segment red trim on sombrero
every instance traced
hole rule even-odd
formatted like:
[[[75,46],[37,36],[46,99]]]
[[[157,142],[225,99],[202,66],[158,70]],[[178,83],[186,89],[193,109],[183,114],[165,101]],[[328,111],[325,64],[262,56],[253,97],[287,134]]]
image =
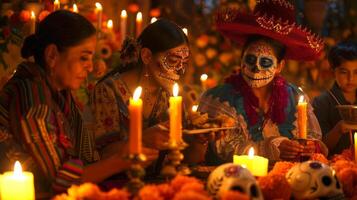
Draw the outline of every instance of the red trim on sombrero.
[[[217,19],[217,29],[224,35],[242,45],[249,36],[254,34],[272,38],[273,39],[278,41],[287,47],[286,52],[285,59],[304,60],[313,60],[319,58],[323,48],[323,40],[316,35],[296,24],[292,20],[291,13],[283,13],[283,11],[288,12],[293,12],[293,9],[289,8],[284,4],[285,0],[260,0],[257,5],[254,14],[240,13],[237,11],[229,10],[223,13],[220,13]]]

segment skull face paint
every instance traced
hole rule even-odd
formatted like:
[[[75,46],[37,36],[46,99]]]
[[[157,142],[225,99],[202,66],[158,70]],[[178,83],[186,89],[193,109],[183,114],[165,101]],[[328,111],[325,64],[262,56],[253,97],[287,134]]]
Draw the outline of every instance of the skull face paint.
[[[265,86],[272,81],[274,77],[278,67],[278,63],[273,47],[267,43],[263,41],[258,41],[249,45],[243,55],[242,66],[242,71],[243,77],[249,86],[253,88],[259,88]]]
[[[157,59],[159,66],[154,68],[156,69],[152,69],[152,73],[156,81],[162,86],[166,88],[167,87],[172,87],[173,83],[179,81],[180,75],[184,74],[186,68],[188,64],[190,55],[190,51],[187,45],[185,44],[169,50],[163,53],[159,54]]]

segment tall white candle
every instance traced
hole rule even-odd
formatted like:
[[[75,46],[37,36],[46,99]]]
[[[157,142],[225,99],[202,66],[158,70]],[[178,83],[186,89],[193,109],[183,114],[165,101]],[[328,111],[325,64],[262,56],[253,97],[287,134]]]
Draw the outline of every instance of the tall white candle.
[[[142,13],[140,12],[138,12],[136,16],[136,36],[138,37],[140,34],[142,30]]]
[[[127,20],[127,14],[126,10],[122,10],[121,12],[120,21],[120,31],[121,43],[123,42],[126,36]]]
[[[101,30],[102,22],[102,12],[103,8],[101,4],[98,2],[96,2],[95,5],[96,9],[95,10],[96,16],[97,14],[97,29],[98,31]]]

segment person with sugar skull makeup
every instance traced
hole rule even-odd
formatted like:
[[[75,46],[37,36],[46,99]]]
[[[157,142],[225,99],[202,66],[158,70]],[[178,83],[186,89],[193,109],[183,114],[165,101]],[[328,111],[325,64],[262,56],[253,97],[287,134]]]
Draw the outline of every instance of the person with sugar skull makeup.
[[[286,59],[300,60],[304,61],[317,59],[323,47],[322,40],[317,36],[295,24],[294,6],[286,0],[258,0],[253,14],[241,13],[234,10],[228,10],[217,15],[217,29],[225,36],[243,46],[240,73],[232,75],[226,79],[225,83],[209,90],[202,96],[199,106],[199,110],[213,116],[222,113],[229,115],[236,120],[237,129],[226,132],[222,137],[210,142],[206,158],[214,162],[231,161],[234,154],[247,154],[249,148],[254,147],[257,154],[267,157],[271,160],[295,160],[297,155],[309,155],[313,152],[321,151],[326,154],[327,150],[321,140],[321,131],[310,104],[308,104],[308,120],[307,127],[309,139],[313,139],[314,143],[310,141],[306,147],[293,140],[298,137],[297,116],[297,105],[299,96],[304,95],[307,100],[307,96],[294,85],[287,82],[280,74]]]
[[[141,97],[143,101],[143,139],[144,153],[148,158],[148,165],[154,162],[158,157],[151,151],[165,150],[169,137],[168,132],[158,128],[158,124],[165,124],[168,119],[169,97],[172,96],[172,90],[174,83],[179,81],[188,65],[190,54],[187,37],[180,27],[171,21],[164,19],[160,19],[146,27],[136,40],[128,38],[124,41],[121,51],[121,64],[102,78],[97,84],[91,99],[91,106],[94,114],[95,122],[95,134],[97,145],[101,150],[102,156],[107,156],[117,152],[118,146],[127,149],[128,131],[129,127],[128,120],[128,110],[127,106],[130,98],[133,94],[136,87],[141,86],[143,90]],[[159,159],[165,157],[160,152]],[[124,156],[128,152],[123,152]],[[148,170],[149,173],[154,171]]]

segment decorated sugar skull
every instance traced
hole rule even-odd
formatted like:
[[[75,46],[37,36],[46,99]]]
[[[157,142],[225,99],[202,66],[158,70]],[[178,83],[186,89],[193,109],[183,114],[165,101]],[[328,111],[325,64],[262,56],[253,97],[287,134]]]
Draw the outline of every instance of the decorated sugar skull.
[[[280,71],[277,55],[280,51],[278,46],[276,47],[272,45],[268,44],[268,42],[263,40],[257,40],[247,44],[248,45],[244,52],[242,62],[242,71],[243,77],[249,86],[253,88],[259,88],[265,86],[271,82],[274,78],[277,72],[281,72]]]
[[[251,200],[263,200],[263,196],[261,191],[257,184],[256,180],[252,174],[247,169],[242,167],[239,165],[231,163],[227,163],[218,167],[209,175],[207,184],[207,188],[210,194],[218,198],[226,191],[232,190],[241,192],[250,196]]]
[[[295,199],[327,199],[340,200],[345,199],[343,194],[342,187],[334,173],[334,171],[329,166],[319,162],[315,161],[305,161],[307,162],[300,163],[291,168],[286,175],[287,180],[291,186],[292,190],[292,194]]]

